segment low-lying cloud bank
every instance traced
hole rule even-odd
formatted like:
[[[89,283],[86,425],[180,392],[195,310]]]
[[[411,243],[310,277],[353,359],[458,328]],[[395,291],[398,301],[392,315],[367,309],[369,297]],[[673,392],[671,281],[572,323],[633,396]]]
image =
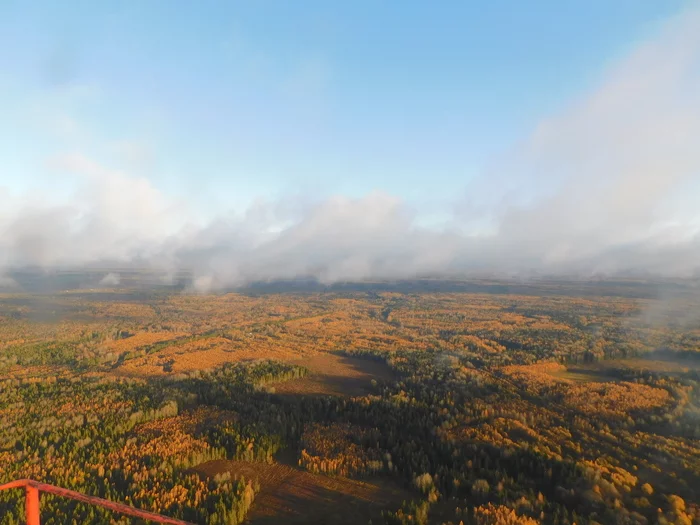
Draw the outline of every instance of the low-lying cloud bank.
[[[453,211],[451,220],[440,230],[420,226],[420,218],[402,201],[388,194],[374,193],[358,198],[333,196],[319,202],[301,205],[292,198],[263,203],[206,224],[199,224],[184,203],[169,198],[145,179],[107,168],[78,153],[59,156],[48,161],[46,169],[70,178],[76,189],[70,197],[57,200],[37,194],[18,196],[0,188],[0,265],[0,270],[26,266],[69,267],[109,264],[146,266],[172,272],[180,268],[190,268],[200,289],[213,288],[263,280],[314,276],[323,282],[370,279],[397,279],[421,276],[454,276],[478,272],[517,274],[532,272],[592,275],[643,272],[668,276],[700,276],[700,10],[694,8],[671,20],[656,36],[609,69],[600,85],[561,114],[542,122],[529,138],[498,162],[481,178],[466,185],[464,196],[444,205]]]

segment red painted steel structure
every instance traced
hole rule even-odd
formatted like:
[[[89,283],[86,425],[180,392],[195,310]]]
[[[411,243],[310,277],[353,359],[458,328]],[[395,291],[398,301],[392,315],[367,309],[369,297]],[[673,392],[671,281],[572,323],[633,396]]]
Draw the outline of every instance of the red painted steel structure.
[[[25,508],[27,525],[40,525],[40,502],[39,497],[40,491],[103,507],[114,512],[159,523],[178,525],[194,525],[188,522],[137,509],[133,507],[94,496],[89,496],[78,492],[28,479],[21,479],[0,485],[0,490],[19,488],[25,488]]]

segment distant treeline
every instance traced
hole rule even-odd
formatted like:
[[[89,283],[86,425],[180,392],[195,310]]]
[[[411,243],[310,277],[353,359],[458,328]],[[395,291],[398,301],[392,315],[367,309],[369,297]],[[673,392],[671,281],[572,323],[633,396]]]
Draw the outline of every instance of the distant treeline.
[[[262,294],[313,292],[365,292],[370,293],[391,292],[408,294],[413,293],[477,293],[503,295],[553,296],[557,295],[578,297],[587,296],[642,298],[652,299],[671,294],[683,295],[688,289],[685,284],[668,282],[620,281],[594,281],[536,280],[525,282],[504,280],[500,281],[425,279],[388,281],[366,282],[341,282],[330,284],[324,284],[314,279],[299,279],[295,280],[278,280],[266,282],[256,282],[235,290],[253,295]]]
[[[657,298],[672,295],[683,295],[693,289],[687,285],[694,283],[635,279],[603,279],[589,280],[542,278],[526,280],[422,278],[414,279],[323,283],[315,278],[296,278],[253,282],[242,286],[225,288],[220,291],[234,291],[251,295],[283,293],[354,292],[378,293],[383,292],[408,293],[469,293],[531,295],[598,296],[638,298]],[[161,271],[149,269],[121,268],[107,268],[60,270],[49,270],[33,268],[22,268],[5,272],[23,291],[42,293],[102,287],[113,287],[125,289],[182,290],[191,289],[194,284],[194,272],[184,269],[168,275]],[[104,285],[100,282],[111,273],[119,275],[119,285]]]

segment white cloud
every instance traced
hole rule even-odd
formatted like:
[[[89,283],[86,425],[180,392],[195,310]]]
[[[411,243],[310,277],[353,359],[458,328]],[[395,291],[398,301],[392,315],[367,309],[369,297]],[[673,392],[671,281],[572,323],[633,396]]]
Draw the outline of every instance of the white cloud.
[[[0,266],[40,265],[44,266],[85,264],[106,258],[127,261],[136,256],[148,256],[151,247],[162,243],[164,239],[178,231],[188,216],[186,208],[179,202],[167,198],[151,185],[147,179],[132,177],[120,171],[108,169],[81,155],[66,155],[50,160],[49,168],[67,174],[66,184],[73,176],[78,175],[77,190],[66,202],[54,202],[31,195],[15,200],[15,205],[0,209]]]
[[[0,274],[0,290],[6,291],[10,291],[17,290],[21,288],[15,280],[10,277]]]
[[[99,285],[109,287],[118,286],[120,283],[120,275],[117,273],[111,272],[106,275],[100,280]]]
[[[656,251],[664,252],[677,248],[678,228],[668,226],[675,222],[684,232],[686,248],[694,244],[688,241],[697,231],[688,212],[692,207],[696,220],[699,210],[691,203],[700,201],[697,184],[700,179],[700,57],[700,10],[693,10],[670,22],[657,38],[642,45],[631,55],[611,69],[597,90],[576,103],[566,112],[544,121],[507,164],[499,166],[499,175],[494,179],[480,182],[479,191],[489,194],[490,210],[498,242],[508,246],[517,261],[519,256],[553,269],[563,265],[599,260],[611,269],[651,262]],[[687,266],[698,265],[698,259],[684,261]],[[633,252],[645,258],[641,260],[629,256]]]
[[[182,267],[194,270],[196,289],[204,290],[256,280],[314,276],[325,282],[371,278],[408,278],[420,275],[452,275],[472,271],[614,272],[636,270],[688,276],[700,268],[700,192],[700,11],[694,10],[670,22],[662,32],[611,69],[594,92],[573,103],[567,111],[546,120],[512,153],[472,189],[470,202],[463,202],[450,230],[422,227],[425,222],[398,199],[385,193],[373,193],[357,198],[334,196],[320,202],[289,197],[272,202],[258,201],[247,210],[238,210],[200,227],[184,203],[170,198],[145,179],[103,166],[83,155],[73,154],[52,158],[49,168],[78,178],[78,189],[69,201],[57,203],[27,199],[25,204],[0,209],[0,267],[36,264],[45,266],[96,264],[104,261],[153,265],[170,271]],[[463,233],[476,216],[481,227],[479,235]],[[143,153],[125,142],[125,154]]]

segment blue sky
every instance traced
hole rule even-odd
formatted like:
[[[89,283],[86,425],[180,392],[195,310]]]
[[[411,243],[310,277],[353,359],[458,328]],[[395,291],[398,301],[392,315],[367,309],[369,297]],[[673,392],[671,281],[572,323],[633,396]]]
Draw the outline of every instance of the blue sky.
[[[581,2],[536,1],[454,2],[280,2],[3,2],[0,19],[0,114],[6,116],[0,129],[4,164],[2,182],[11,186],[25,184],[43,170],[41,158],[67,151],[79,151],[105,164],[141,172],[166,192],[197,197],[201,206],[225,207],[290,192],[360,195],[377,188],[426,205],[462,190],[468,180],[529,133],[537,123],[595,84],[610,63],[650,35],[663,20],[683,6],[682,1],[622,0]]]
[[[669,228],[686,227],[686,238],[700,226],[692,199],[684,203],[677,196],[699,195],[700,166],[695,151],[700,104],[696,95],[700,73],[700,4],[677,0],[428,2],[326,1],[187,2],[181,1],[28,2],[5,0],[0,5],[0,195],[4,195],[6,232],[27,232],[63,217],[68,238],[30,233],[7,242],[8,260],[32,260],[78,245],[98,232],[104,242],[90,251],[90,258],[110,257],[117,238],[144,257],[144,246],[176,235],[181,250],[185,238],[207,238],[235,254],[248,253],[230,238],[258,247],[275,234],[274,258],[302,230],[305,241],[347,234],[340,223],[365,220],[367,251],[382,245],[386,230],[421,235],[428,225],[440,235],[469,232],[490,236],[489,260],[523,240],[528,262],[595,259],[606,250],[621,253]],[[469,250],[459,241],[452,241],[436,268],[458,264]],[[372,273],[388,261],[368,251],[364,260],[339,264]],[[135,224],[162,224],[198,223],[196,236],[171,228],[138,228]],[[39,250],[28,239],[38,237],[53,240]],[[636,191],[638,206],[623,200]],[[606,200],[601,205],[599,191],[607,186]]]

